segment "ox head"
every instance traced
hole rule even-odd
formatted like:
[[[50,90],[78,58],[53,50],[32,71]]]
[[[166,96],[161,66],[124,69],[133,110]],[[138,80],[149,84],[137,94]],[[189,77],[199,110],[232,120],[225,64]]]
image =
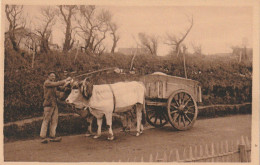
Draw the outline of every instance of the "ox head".
[[[93,85],[89,80],[88,82],[86,78],[85,80],[79,82],[79,81],[70,81],[71,91],[69,95],[66,100],[66,103],[73,106],[74,107],[78,109],[82,109],[86,107],[88,105],[88,101],[91,96],[92,96]]]

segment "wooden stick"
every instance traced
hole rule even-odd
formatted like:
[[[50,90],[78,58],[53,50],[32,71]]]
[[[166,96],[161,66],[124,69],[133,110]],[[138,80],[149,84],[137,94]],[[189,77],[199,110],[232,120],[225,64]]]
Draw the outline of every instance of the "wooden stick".
[[[110,70],[115,69],[117,68],[115,67],[111,68],[102,69],[95,71],[91,72],[78,75],[73,77],[73,78],[82,77],[80,76],[85,76],[96,73]]]

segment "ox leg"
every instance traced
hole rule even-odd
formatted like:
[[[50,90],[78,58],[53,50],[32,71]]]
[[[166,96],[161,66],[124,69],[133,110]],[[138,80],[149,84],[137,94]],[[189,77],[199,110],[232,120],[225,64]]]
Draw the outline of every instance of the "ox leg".
[[[88,124],[88,128],[87,133],[86,132],[85,136],[88,137],[93,135],[92,129],[92,125],[94,117],[92,116],[88,118],[87,116],[86,120],[89,125]]]
[[[126,114],[127,126],[126,131],[129,132],[130,132],[131,126],[131,118],[129,114]]]
[[[114,140],[114,137],[112,127],[112,114],[107,114],[106,117],[107,124],[109,127],[109,133],[108,140]]]
[[[138,104],[136,106],[136,110],[137,124],[137,132],[136,136],[140,136],[141,132],[140,130],[141,126],[142,114],[142,105]]]
[[[140,134],[142,134],[144,129],[142,122],[140,125]]]
[[[100,137],[101,135],[101,130],[103,118],[97,118],[97,124],[98,126],[97,135],[96,135],[92,138],[96,138],[95,139]]]
[[[108,140],[114,140],[114,137],[112,129],[112,122],[110,126],[109,124],[109,133]]]
[[[126,112],[124,113],[123,114],[121,119],[123,126],[123,130],[121,131],[126,132],[130,132],[130,123],[129,125],[130,120],[128,116],[128,113]]]

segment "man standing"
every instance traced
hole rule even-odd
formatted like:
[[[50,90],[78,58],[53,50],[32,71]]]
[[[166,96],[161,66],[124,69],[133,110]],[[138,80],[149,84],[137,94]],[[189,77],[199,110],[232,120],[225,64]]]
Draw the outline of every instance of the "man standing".
[[[67,79],[60,81],[55,82],[56,76],[54,72],[49,72],[47,80],[45,81],[43,86],[44,90],[44,100],[43,105],[44,109],[43,120],[41,128],[40,136],[42,139],[41,143],[48,143],[48,139],[46,137],[48,126],[49,124],[50,140],[50,141],[55,142],[59,142],[61,141],[61,137],[56,137],[56,129],[58,122],[58,112],[57,101],[57,97],[56,93],[57,91],[56,87],[62,86],[70,82],[71,78],[69,76]]]

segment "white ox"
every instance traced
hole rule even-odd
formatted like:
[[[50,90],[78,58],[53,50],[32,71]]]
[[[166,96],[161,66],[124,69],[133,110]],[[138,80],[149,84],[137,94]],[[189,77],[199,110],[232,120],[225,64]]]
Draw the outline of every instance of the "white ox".
[[[97,138],[101,136],[102,119],[105,114],[106,122],[109,127],[109,133],[108,140],[113,140],[114,138],[112,127],[112,113],[120,113],[129,111],[135,106],[136,110],[137,126],[137,132],[136,136],[138,136],[142,133],[143,129],[142,123],[144,123],[145,117],[141,115],[145,115],[145,85],[141,82],[131,81],[133,82],[121,82],[113,84],[93,85],[90,91],[84,82],[78,89],[72,89],[70,94],[66,100],[66,103],[70,104],[74,106],[78,109],[85,109],[95,117],[97,118],[97,123],[98,127],[97,134],[93,138]]]

